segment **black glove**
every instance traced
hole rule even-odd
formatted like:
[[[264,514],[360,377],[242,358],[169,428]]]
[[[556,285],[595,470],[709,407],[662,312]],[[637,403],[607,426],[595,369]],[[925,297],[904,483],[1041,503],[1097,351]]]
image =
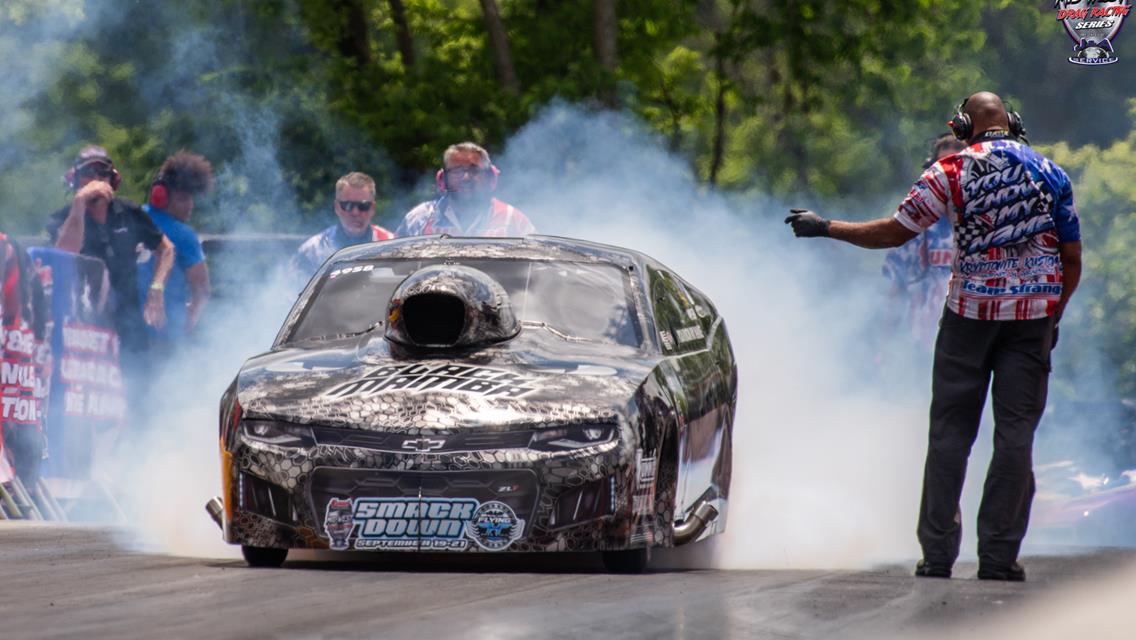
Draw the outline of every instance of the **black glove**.
[[[825,219],[808,209],[795,209],[790,209],[791,213],[785,220],[785,224],[790,224],[796,237],[829,237],[829,221]]]

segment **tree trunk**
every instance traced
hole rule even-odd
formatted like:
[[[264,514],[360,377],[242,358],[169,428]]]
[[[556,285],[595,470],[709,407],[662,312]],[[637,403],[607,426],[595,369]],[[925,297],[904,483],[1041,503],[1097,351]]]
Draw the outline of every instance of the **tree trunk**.
[[[725,132],[725,117],[726,113],[725,96],[728,81],[726,77],[724,55],[719,51],[716,57],[715,73],[718,84],[715,105],[715,129],[711,164],[709,176],[709,183],[713,186],[717,185],[718,175],[724,160]]]
[[[412,37],[406,14],[406,10],[403,0],[388,0],[395,31],[396,42],[404,67],[409,70],[415,66],[415,57]]]
[[[338,43],[339,54],[347,58],[354,59],[360,67],[370,64],[372,60],[368,31],[369,21],[365,10],[358,0],[337,0],[334,5],[345,16],[346,22],[345,27],[340,35]]]
[[[594,0],[594,52],[597,63],[605,72],[607,82],[601,91],[600,100],[608,106],[613,108],[619,106],[614,84],[614,77],[618,65],[617,42],[618,27],[616,13],[616,0]]]
[[[519,83],[509,47],[505,28],[497,4],[495,0],[480,0],[488,33],[494,61],[499,81],[506,92],[516,94],[519,90]]]

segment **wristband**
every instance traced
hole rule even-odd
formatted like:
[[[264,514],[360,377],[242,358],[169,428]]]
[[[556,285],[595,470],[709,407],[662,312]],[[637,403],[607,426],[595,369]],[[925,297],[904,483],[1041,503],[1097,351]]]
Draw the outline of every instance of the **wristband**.
[[[149,288],[151,291],[155,291],[164,292],[164,284],[160,283],[154,282],[150,284]]]

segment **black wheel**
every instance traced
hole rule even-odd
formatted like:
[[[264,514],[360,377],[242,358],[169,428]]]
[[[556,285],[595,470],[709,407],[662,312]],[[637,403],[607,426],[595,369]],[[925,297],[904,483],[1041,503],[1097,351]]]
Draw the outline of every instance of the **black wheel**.
[[[287,549],[257,547],[253,546],[242,545],[241,549],[243,556],[250,567],[260,567],[279,568],[284,562],[288,553]]]
[[[608,572],[620,574],[639,574],[644,572],[649,565],[650,557],[650,547],[618,551],[602,551],[602,561]]]

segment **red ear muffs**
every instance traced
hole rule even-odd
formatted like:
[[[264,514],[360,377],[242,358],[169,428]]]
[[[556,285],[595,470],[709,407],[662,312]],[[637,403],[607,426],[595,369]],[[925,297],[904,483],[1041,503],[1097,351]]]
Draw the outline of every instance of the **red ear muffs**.
[[[149,197],[149,204],[158,209],[164,210],[168,207],[169,201],[169,190],[164,175],[157,176],[152,184]]]

